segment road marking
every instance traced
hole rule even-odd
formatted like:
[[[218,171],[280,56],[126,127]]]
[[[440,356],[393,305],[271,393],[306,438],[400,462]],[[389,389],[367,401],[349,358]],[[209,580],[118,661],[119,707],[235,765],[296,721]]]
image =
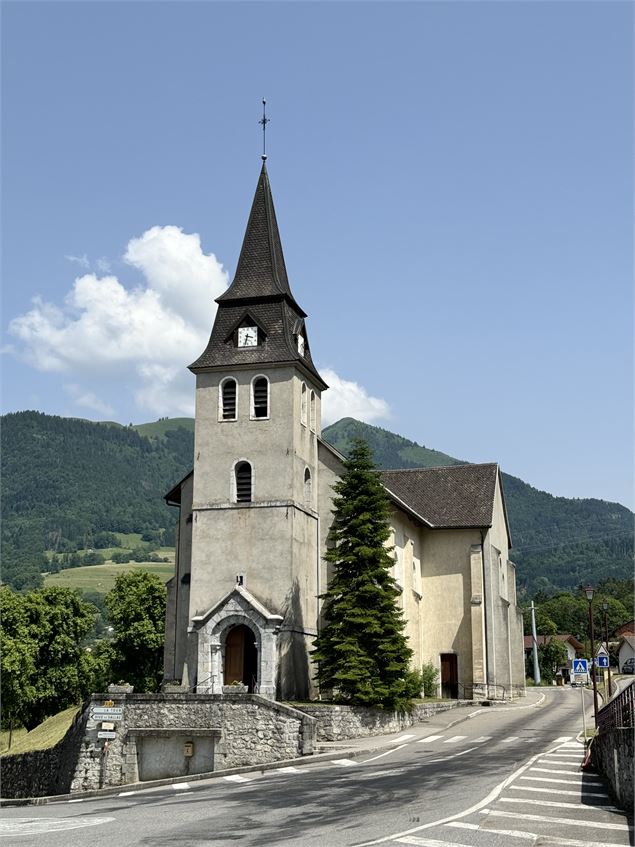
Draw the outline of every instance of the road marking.
[[[533,767],[529,770],[540,772],[568,775],[570,776],[575,775],[575,772],[563,770],[554,769],[538,767]]]
[[[552,743],[567,742],[571,742],[573,738],[572,736],[562,736],[555,739],[554,739]]]
[[[482,828],[477,824],[466,823],[457,821],[446,824],[446,826],[474,830],[484,832],[491,832],[497,835],[521,838],[533,841],[537,838],[534,833],[512,830],[502,830],[498,829],[494,830],[486,830]]]
[[[116,820],[112,817],[95,817],[86,815],[78,817],[61,819],[51,818],[16,818],[0,821],[0,837],[5,837],[32,834],[45,834],[51,832],[57,832],[110,823]]]
[[[608,798],[609,796],[607,792],[596,793],[583,791],[581,790],[576,791],[558,788],[554,788],[553,786],[535,787],[520,785],[522,786],[517,786],[510,786],[510,790],[534,792],[548,792],[551,794],[557,794],[573,796],[580,798],[597,797]]]
[[[444,743],[448,744],[449,743],[457,743],[460,741],[464,740],[468,737],[463,735],[462,735],[458,735],[450,738],[445,741]]]
[[[463,756],[477,749],[476,747],[472,747],[462,751],[462,752],[451,755],[433,759],[427,760],[427,764],[431,763],[444,762]]]
[[[430,742],[438,740],[444,737],[443,735],[431,735],[420,739],[415,743],[419,743]]]
[[[224,780],[237,783],[241,783],[250,782],[251,780],[239,774],[233,774],[235,775],[230,775],[223,777]]]
[[[501,803],[519,803],[553,808],[574,809],[580,810],[580,803],[576,803],[552,801],[524,798],[509,797],[504,797],[499,799]],[[584,811],[601,811],[620,812],[618,808],[609,804],[584,805]]]
[[[596,822],[588,820],[582,820],[575,818],[561,818],[541,815],[523,814],[516,812],[508,812],[482,809],[479,813],[499,817],[525,820],[530,821],[544,822],[552,824],[561,824],[570,826],[591,827],[621,831],[629,831],[630,828],[628,824],[615,824],[603,822]],[[580,809],[579,805],[575,808]]]
[[[306,772],[307,768],[297,768],[292,766],[283,767],[278,769],[277,768],[278,772],[285,773],[302,773]]]
[[[554,753],[549,753],[545,754],[545,757],[550,758],[552,757],[557,758],[571,758],[580,759],[584,754],[582,750],[575,752],[568,752],[565,750],[560,750]]]
[[[549,765],[560,765],[572,767],[579,768],[582,758],[577,758],[574,762],[561,759],[552,759],[551,756],[542,756],[540,760],[542,762]]]
[[[171,786],[174,790],[186,790],[190,789],[190,785],[188,783],[184,782],[185,783],[176,783]]]
[[[542,782],[577,785],[581,787],[592,786],[603,786],[604,782],[584,779],[584,775],[580,774],[577,779],[564,779],[544,777],[523,776],[518,779],[523,780],[528,780]]]
[[[79,803],[84,802],[84,798],[79,798],[77,799],[72,799],[67,802],[69,803]]]
[[[397,744],[408,740],[415,737],[414,734],[405,734],[396,739],[395,739],[388,743],[392,743]]]
[[[488,736],[482,736],[477,738],[473,739],[472,743],[482,743],[491,740],[492,737]]]
[[[398,839],[394,839],[397,843],[413,845],[417,845],[419,847],[449,847],[448,842],[435,839],[424,838],[415,836],[407,836]],[[470,847],[470,845],[461,844],[457,842],[452,842],[452,847]]]
[[[356,762],[350,759],[335,759],[331,761],[335,764],[344,767],[348,767],[356,765]],[[392,750],[387,752],[393,752]]]
[[[405,744],[398,746],[368,759],[361,761],[360,760],[360,764],[364,764],[386,756],[399,750],[408,745]],[[351,761],[349,760],[339,760],[342,761]],[[355,764],[352,761],[351,764]]]
[[[511,743],[519,739],[520,738],[516,736],[512,736],[501,740],[501,743]]]
[[[117,795],[120,797],[124,797],[133,795],[136,792],[132,791],[125,791],[127,792],[122,792]]]

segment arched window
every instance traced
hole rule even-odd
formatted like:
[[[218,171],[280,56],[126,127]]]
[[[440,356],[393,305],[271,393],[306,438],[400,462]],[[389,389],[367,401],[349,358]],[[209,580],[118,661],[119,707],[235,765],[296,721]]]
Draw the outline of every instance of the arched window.
[[[222,420],[236,420],[237,416],[237,384],[235,379],[231,378],[227,378],[221,381],[219,403],[220,411],[219,418]]]
[[[269,417],[269,380],[263,376],[253,378],[251,389],[252,390],[251,403],[251,415],[252,419],[265,419]]]
[[[307,388],[305,383],[302,383],[301,390],[301,423],[306,425],[307,421]]]
[[[252,498],[252,468],[249,462],[241,461],[235,465],[235,488],[236,502],[251,502]]]
[[[315,392],[312,390],[310,393],[310,427],[313,432],[316,428],[316,401]]]
[[[312,499],[312,479],[310,470],[306,467],[304,474],[304,499],[306,503],[311,503]]]

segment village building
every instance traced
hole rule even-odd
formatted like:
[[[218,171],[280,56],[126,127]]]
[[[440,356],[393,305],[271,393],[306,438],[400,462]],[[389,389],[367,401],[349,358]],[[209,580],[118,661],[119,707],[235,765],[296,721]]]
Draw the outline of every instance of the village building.
[[[304,699],[318,696],[310,654],[321,623],[319,598],[328,584],[329,570],[324,558],[332,516],[332,487],[342,470],[342,456],[321,437],[321,397],[328,387],[315,366],[304,311],[297,302],[289,284],[267,171],[263,162],[234,279],[220,298],[208,346],[189,368],[196,376],[194,469],[166,495],[166,502],[179,508],[175,573],[168,585],[165,655],[165,683],[199,693],[221,693],[224,686],[233,684],[272,699]],[[439,693],[448,697],[510,697],[524,690],[523,618],[517,605],[515,568],[509,557],[511,541],[500,472],[497,464],[469,464],[442,468],[382,471],[382,480],[392,506],[393,576],[399,585],[414,668],[431,661],[440,672]]]

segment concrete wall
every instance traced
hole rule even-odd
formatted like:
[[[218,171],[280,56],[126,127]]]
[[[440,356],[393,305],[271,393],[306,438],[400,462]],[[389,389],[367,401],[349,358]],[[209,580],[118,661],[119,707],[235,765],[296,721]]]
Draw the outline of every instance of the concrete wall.
[[[617,728],[595,737],[592,743],[592,761],[599,771],[606,777],[609,782],[611,790],[618,802],[624,808],[633,811],[635,790],[634,773],[635,740],[632,726],[628,728]]]
[[[447,701],[441,704],[417,704],[411,712],[389,712],[369,707],[319,704],[297,706],[298,710],[310,715],[316,719],[317,740],[329,742],[398,732],[414,725],[435,714],[453,709],[459,705],[459,701]]]

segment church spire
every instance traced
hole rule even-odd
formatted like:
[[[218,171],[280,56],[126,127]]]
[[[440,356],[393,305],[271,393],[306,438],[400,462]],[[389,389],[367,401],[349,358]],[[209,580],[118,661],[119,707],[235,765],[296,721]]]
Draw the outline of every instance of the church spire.
[[[218,298],[216,302],[223,303],[283,295],[304,318],[306,316],[294,299],[290,289],[266,165],[263,161],[233,282],[227,291]]]

